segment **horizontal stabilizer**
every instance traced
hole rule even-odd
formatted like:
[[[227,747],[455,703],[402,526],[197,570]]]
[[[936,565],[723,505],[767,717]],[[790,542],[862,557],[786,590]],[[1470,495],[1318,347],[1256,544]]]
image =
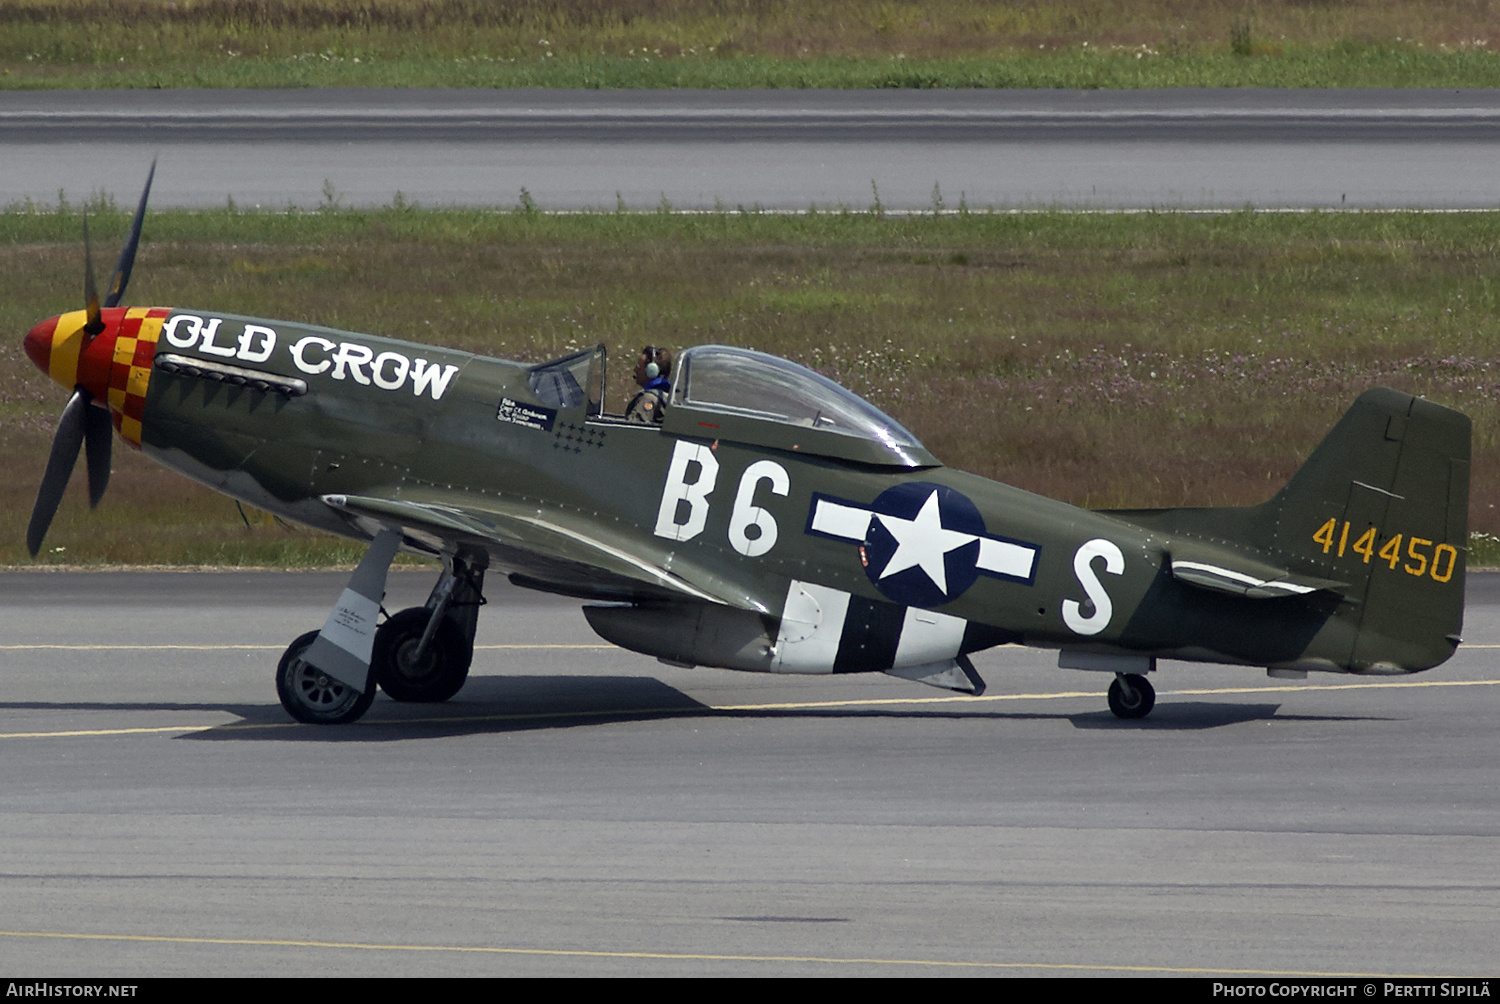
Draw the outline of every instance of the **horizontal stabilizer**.
[[[1340,591],[1347,584],[1305,575],[1300,575],[1237,555],[1230,559],[1194,554],[1173,554],[1169,565],[1173,578],[1186,584],[1209,590],[1252,599],[1270,599],[1304,595],[1320,591]]]

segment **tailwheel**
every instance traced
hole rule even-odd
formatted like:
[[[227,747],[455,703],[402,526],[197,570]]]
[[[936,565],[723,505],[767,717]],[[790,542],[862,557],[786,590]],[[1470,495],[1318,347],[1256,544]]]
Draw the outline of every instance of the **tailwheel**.
[[[276,679],[278,695],[285,710],[297,721],[310,724],[343,724],[355,721],[369,709],[374,699],[374,687],[362,693],[330,676],[322,670],[306,662],[303,657],[318,636],[318,630],[300,636],[292,642],[280,660]]]
[[[440,619],[424,651],[418,652],[433,610],[421,606],[397,612],[376,630],[371,663],[379,685],[393,700],[409,702],[443,702],[454,696],[465,683],[472,660],[472,647],[447,617]]]
[[[1108,704],[1113,714],[1122,719],[1138,719],[1146,717],[1154,707],[1155,699],[1154,689],[1150,682],[1143,676],[1135,674],[1117,674],[1108,691]]]

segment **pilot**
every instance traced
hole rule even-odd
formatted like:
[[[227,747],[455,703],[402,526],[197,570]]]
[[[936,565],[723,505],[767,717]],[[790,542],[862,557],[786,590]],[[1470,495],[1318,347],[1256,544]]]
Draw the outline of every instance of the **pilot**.
[[[634,373],[636,381],[642,388],[630,402],[626,415],[629,421],[647,424],[655,424],[663,421],[668,393],[670,389],[670,377],[673,359],[671,351],[667,348],[648,345],[641,350]]]

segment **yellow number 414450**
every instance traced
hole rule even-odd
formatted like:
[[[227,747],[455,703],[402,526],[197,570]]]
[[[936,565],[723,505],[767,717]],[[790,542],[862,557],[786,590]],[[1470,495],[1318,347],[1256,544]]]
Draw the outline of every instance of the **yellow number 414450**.
[[[1429,576],[1440,583],[1450,581],[1456,567],[1457,549],[1447,543],[1434,545],[1433,541],[1413,536],[1406,539],[1406,554],[1402,553],[1403,534],[1397,532],[1377,548],[1380,538],[1378,528],[1370,526],[1350,542],[1351,524],[1331,518],[1313,534],[1313,541],[1321,545],[1324,555],[1336,550],[1337,557],[1344,557],[1347,552],[1361,556],[1364,563],[1368,564],[1377,557],[1387,562],[1391,570],[1395,570],[1400,562],[1403,571],[1417,577]]]

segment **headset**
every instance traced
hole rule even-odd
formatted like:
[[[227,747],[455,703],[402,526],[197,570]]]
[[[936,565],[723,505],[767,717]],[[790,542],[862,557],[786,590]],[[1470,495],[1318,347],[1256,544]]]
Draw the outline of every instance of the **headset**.
[[[660,368],[656,360],[658,349],[654,346],[648,345],[642,349],[642,354],[647,360],[644,370],[644,372],[648,380],[654,379],[660,375]]]

